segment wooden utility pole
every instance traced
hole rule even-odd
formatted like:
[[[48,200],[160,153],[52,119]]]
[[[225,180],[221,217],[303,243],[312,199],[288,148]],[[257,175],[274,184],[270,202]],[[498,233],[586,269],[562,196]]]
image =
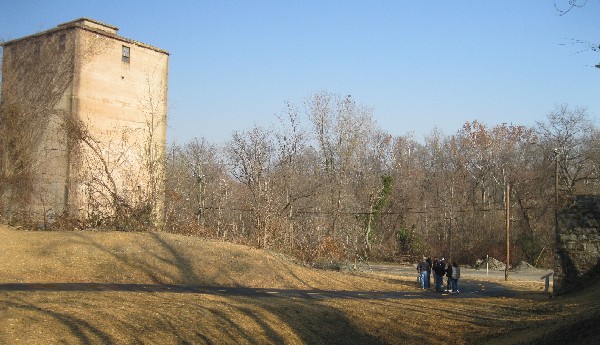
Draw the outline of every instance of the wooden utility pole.
[[[554,206],[555,236],[556,241],[558,238],[558,206],[559,200],[558,196],[559,184],[559,165],[558,161],[559,153],[558,149],[554,149],[555,159],[555,170],[554,174],[555,179],[554,194],[555,199],[554,202]]]
[[[505,281],[508,281],[510,261],[510,184],[508,181],[506,184],[506,194],[505,198],[506,204],[506,258],[505,277]]]

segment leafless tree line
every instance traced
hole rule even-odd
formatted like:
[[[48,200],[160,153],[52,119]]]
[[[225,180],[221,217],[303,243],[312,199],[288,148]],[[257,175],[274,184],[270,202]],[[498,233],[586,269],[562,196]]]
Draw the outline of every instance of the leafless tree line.
[[[409,135],[394,137],[376,126],[371,109],[361,106],[352,98],[321,92],[312,96],[300,107],[290,104],[277,116],[278,123],[269,128],[256,127],[235,133],[222,148],[199,138],[183,145],[173,144],[167,152],[167,181],[166,220],[170,231],[204,236],[282,251],[307,262],[352,262],[358,258],[394,259],[427,253],[450,256],[464,262],[470,262],[487,254],[504,259],[506,183],[511,185],[512,260],[524,260],[539,265],[551,263],[554,243],[554,201],[557,194],[566,203],[571,195],[598,193],[599,160],[597,130],[585,109],[560,105],[534,128],[504,124],[489,127],[478,121],[468,122],[455,134],[445,135],[434,129],[421,143]],[[556,172],[559,179],[557,191],[554,182]]]

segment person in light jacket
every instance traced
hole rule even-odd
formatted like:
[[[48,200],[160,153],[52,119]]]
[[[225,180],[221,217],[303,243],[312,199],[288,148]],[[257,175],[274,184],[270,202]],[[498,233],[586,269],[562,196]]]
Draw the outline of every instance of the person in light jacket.
[[[450,277],[451,293],[459,293],[458,286],[458,281],[460,277],[460,268],[456,262],[457,261],[452,261],[451,275]]]

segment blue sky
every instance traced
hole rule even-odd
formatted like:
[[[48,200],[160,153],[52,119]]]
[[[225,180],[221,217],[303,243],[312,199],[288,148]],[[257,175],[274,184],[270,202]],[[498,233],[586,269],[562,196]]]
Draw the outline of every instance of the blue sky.
[[[491,126],[502,123],[531,125],[544,120],[557,104],[586,107],[594,120],[600,115],[600,69],[591,67],[600,61],[600,52],[584,51],[586,45],[572,44],[574,39],[600,44],[600,1],[589,0],[587,6],[560,17],[554,6],[566,6],[568,0],[520,1],[351,1],[153,1],[66,1],[0,0],[0,39],[8,40],[35,33],[81,17],[88,17],[119,27],[120,35],[170,51],[169,92],[169,142],[185,143],[194,137],[203,137],[216,145],[228,141],[233,131],[250,129],[254,124],[267,127],[276,121],[274,114],[283,112],[285,100],[300,107],[305,99],[320,91],[352,96],[356,101],[374,110],[374,118],[381,128],[394,135],[412,134],[419,141],[435,128],[452,135],[466,121],[478,120]]]

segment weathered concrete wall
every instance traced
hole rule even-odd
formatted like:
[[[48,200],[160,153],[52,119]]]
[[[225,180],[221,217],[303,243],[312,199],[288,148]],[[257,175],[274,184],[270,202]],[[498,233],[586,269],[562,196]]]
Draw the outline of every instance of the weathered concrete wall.
[[[64,30],[51,31],[4,43],[3,75],[1,113],[2,129],[0,134],[6,143],[11,142],[11,146],[3,147],[2,163],[4,180],[9,182],[1,197],[3,201],[3,214],[9,219],[18,219],[29,218],[37,221],[61,213],[66,206],[65,198],[68,178],[68,165],[64,116],[69,113],[72,90],[74,30],[65,28]]]
[[[163,164],[166,147],[166,131],[168,54],[138,42],[112,36],[97,35],[94,31],[80,30],[78,38],[75,84],[73,113],[84,123],[96,148],[95,153],[90,147],[83,145],[81,153],[81,160],[76,168],[78,176],[71,199],[77,201],[80,214],[86,212],[85,207],[91,199],[98,200],[98,195],[89,194],[88,187],[90,180],[103,181],[107,185],[111,185],[106,176],[97,168],[106,164],[114,184],[115,192],[123,196],[128,196],[128,202],[132,203],[142,195],[148,195],[152,193],[151,189],[162,190],[157,184],[162,184]],[[164,202],[160,197],[163,193],[158,193],[154,211],[160,215]],[[122,47],[129,48],[129,61],[122,61]],[[149,176],[150,171],[156,176]]]
[[[569,206],[559,212],[558,217],[557,246],[555,260],[554,293],[559,294],[584,286],[587,280],[591,277],[600,275],[600,196],[592,196],[582,195],[576,197]]]
[[[160,217],[164,204],[164,166],[165,162],[168,66],[168,52],[137,41],[118,36],[116,27],[85,18],[81,18],[44,32],[3,43],[4,48],[1,114],[4,125],[12,119],[13,128],[8,128],[0,134],[14,133],[10,140],[19,144],[26,154],[0,151],[4,176],[20,183],[13,183],[0,193],[0,206],[7,205],[12,208],[0,210],[5,214],[24,213],[35,219],[51,215],[67,214],[84,218],[101,214],[110,215],[118,205],[134,206],[152,199],[153,214]],[[123,57],[124,46],[127,50],[127,59]],[[72,123],[81,124],[81,128],[72,127]],[[10,108],[13,112],[3,111]]]

